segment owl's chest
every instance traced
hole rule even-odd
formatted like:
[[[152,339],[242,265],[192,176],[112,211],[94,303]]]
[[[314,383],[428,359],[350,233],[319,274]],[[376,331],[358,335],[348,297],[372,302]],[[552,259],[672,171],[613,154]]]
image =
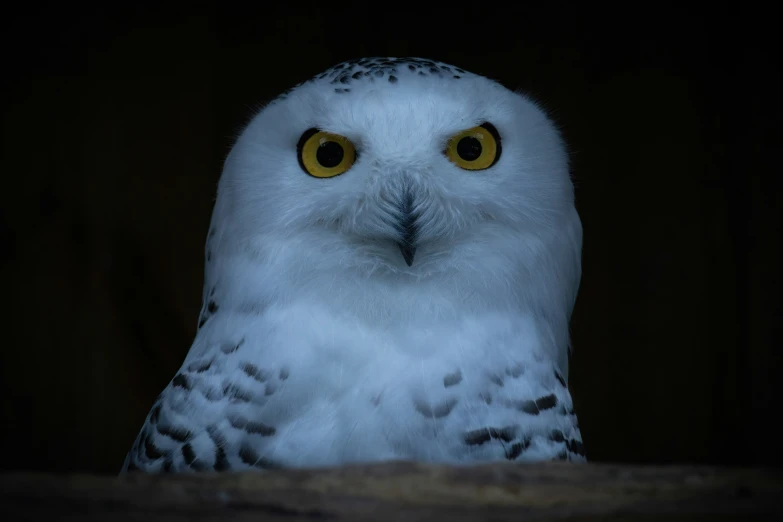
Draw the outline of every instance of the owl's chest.
[[[307,305],[299,305],[271,312],[249,328],[248,337],[254,339],[250,353],[256,363],[270,363],[290,369],[290,385],[300,381],[304,390],[317,390],[318,398],[356,394],[358,390],[387,389],[394,387],[429,387],[432,380],[442,383],[444,377],[458,370],[467,372],[485,365],[535,352],[541,348],[539,332],[530,318],[517,314],[484,313],[444,318],[424,315],[396,320],[388,318],[373,320],[358,314],[336,313],[322,307]]]
[[[372,459],[417,458],[416,451],[427,451],[427,441],[436,449],[446,451],[442,434],[454,431],[488,414],[487,401],[492,388],[497,388],[497,378],[538,348],[537,332],[525,319],[489,315],[466,318],[461,321],[412,321],[407,324],[369,323],[357,317],[333,314],[320,309],[298,308],[271,313],[248,334],[255,351],[244,353],[259,367],[284,370],[286,378],[282,386],[266,403],[260,413],[268,425],[274,418],[277,433],[268,450],[284,459],[305,459],[313,465]]]

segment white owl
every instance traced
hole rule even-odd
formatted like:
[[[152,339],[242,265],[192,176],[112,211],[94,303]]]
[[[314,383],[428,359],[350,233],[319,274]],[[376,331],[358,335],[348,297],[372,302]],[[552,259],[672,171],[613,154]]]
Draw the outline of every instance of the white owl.
[[[123,470],[166,471],[231,470],[326,466],[385,460],[407,460],[460,464],[497,460],[585,460],[583,445],[567,384],[569,321],[580,281],[581,231],[564,146],[554,125],[534,102],[484,77],[438,62],[416,58],[369,58],[342,63],[289,91],[261,110],[247,126],[226,161],[207,239],[204,302],[198,332],[182,367],[156,401],[123,466]]]

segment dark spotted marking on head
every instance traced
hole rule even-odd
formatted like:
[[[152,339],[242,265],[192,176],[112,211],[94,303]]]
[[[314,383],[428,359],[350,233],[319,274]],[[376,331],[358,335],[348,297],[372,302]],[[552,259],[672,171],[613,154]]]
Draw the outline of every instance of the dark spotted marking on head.
[[[497,385],[497,386],[502,387],[504,386],[504,382],[502,377],[496,374],[490,374],[489,377],[490,381]]]
[[[218,306],[214,300],[210,300],[208,303],[207,309],[209,313],[213,314],[217,311],[219,307]]]
[[[211,316],[206,315],[202,315],[199,321],[198,328],[201,328],[207,321],[210,317]]]
[[[554,373],[555,377],[560,383],[564,388],[567,388],[567,384],[564,378],[561,373],[557,370],[554,370]]]
[[[489,393],[481,392],[483,393],[479,393],[479,398],[484,401],[487,405],[491,405],[492,403],[492,397]]]
[[[239,451],[239,455],[242,462],[251,466],[263,469],[279,469],[280,466],[265,458],[260,456],[255,450],[248,446],[242,446]]]
[[[503,428],[485,428],[469,431],[464,436],[464,442],[468,445],[480,445],[494,439],[498,439],[504,442],[510,442],[515,438],[517,430],[514,426],[511,426]]]
[[[569,460],[569,456],[567,451],[561,451],[551,460],[560,460],[564,461]]]
[[[173,468],[173,460],[171,456],[167,456],[164,461],[163,467],[162,470],[167,473],[172,472]]]
[[[528,449],[531,443],[531,439],[526,437],[523,441],[514,443],[510,448],[505,451],[507,460],[515,460],[524,450]]]
[[[434,76],[439,78],[460,79],[459,74],[465,74],[465,70],[439,62],[413,57],[374,57],[364,59],[352,60],[340,63],[306,81],[294,86],[281,94],[275,101],[285,100],[292,91],[305,84],[321,81],[326,81],[335,86],[335,92],[341,94],[349,92],[348,86],[356,82],[367,82],[374,83],[375,79],[386,77],[389,84],[395,84],[403,80],[402,75]]]
[[[422,401],[415,401],[414,405],[417,411],[427,418],[441,418],[446,416],[451,412],[458,401],[454,397],[448,400],[434,406],[434,407],[429,404]]]
[[[444,376],[443,381],[446,388],[457,385],[462,381],[463,377],[461,371],[457,370],[456,372]]]
[[[210,359],[208,360],[197,361],[192,363],[188,366],[188,371],[194,373],[202,373],[207,371],[212,367],[213,360]]]
[[[276,429],[263,423],[250,421],[244,417],[240,416],[234,416],[229,419],[229,421],[232,427],[243,430],[251,434],[258,434],[262,436],[271,436],[276,433]]]
[[[191,438],[191,432],[186,429],[180,427],[172,426],[161,426],[159,425],[155,427],[159,433],[170,438],[179,442],[185,442]]]
[[[553,394],[544,396],[535,400],[515,400],[509,401],[511,407],[528,414],[537,415],[542,411],[550,409],[557,405],[557,397]]]
[[[513,378],[517,378],[521,376],[524,372],[524,366],[521,364],[516,364],[513,366],[505,369],[505,374]]]
[[[216,287],[214,286],[213,286],[210,291],[209,296],[210,294],[210,297],[214,296],[214,295],[216,291]]]
[[[287,367],[283,367],[279,372],[279,378],[280,380],[284,380],[288,379],[289,375],[289,370]]]
[[[223,353],[228,354],[232,353],[236,351],[244,344],[245,340],[243,337],[238,343],[228,342],[223,343],[220,349]]]
[[[186,390],[186,391],[190,391],[192,387],[187,377],[183,373],[179,373],[175,375],[172,381],[173,387],[180,387]]]
[[[212,251],[208,249],[206,258],[208,262],[210,262],[212,258]]]
[[[251,363],[247,362],[243,362],[240,364],[240,368],[245,374],[259,382],[265,383],[269,377],[268,372],[260,369],[255,365]]]

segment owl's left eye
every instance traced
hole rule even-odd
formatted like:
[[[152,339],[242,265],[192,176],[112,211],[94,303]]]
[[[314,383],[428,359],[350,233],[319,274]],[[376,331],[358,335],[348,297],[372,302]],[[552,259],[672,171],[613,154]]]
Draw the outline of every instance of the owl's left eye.
[[[352,143],[345,137],[311,128],[302,135],[297,146],[297,153],[300,166],[309,175],[319,178],[329,178],[337,176],[349,170],[355,161],[356,152]]]
[[[480,126],[465,130],[452,137],[448,142],[445,153],[448,159],[461,168],[467,170],[483,170],[491,167],[497,162],[501,154],[501,140],[497,129],[491,124],[487,122]]]

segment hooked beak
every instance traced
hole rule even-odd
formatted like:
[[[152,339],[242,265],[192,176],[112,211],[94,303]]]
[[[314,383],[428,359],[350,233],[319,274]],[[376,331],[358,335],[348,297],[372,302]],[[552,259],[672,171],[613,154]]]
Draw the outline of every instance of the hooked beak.
[[[398,245],[405,261],[408,266],[412,266],[416,250],[416,247],[408,244],[404,244],[403,242],[399,242]]]
[[[418,216],[414,211],[414,200],[412,192],[406,189],[401,200],[399,209],[400,213],[400,219],[398,227],[400,234],[400,238],[397,243],[402,254],[403,258],[408,266],[412,266],[416,250],[418,227],[417,220]]]

